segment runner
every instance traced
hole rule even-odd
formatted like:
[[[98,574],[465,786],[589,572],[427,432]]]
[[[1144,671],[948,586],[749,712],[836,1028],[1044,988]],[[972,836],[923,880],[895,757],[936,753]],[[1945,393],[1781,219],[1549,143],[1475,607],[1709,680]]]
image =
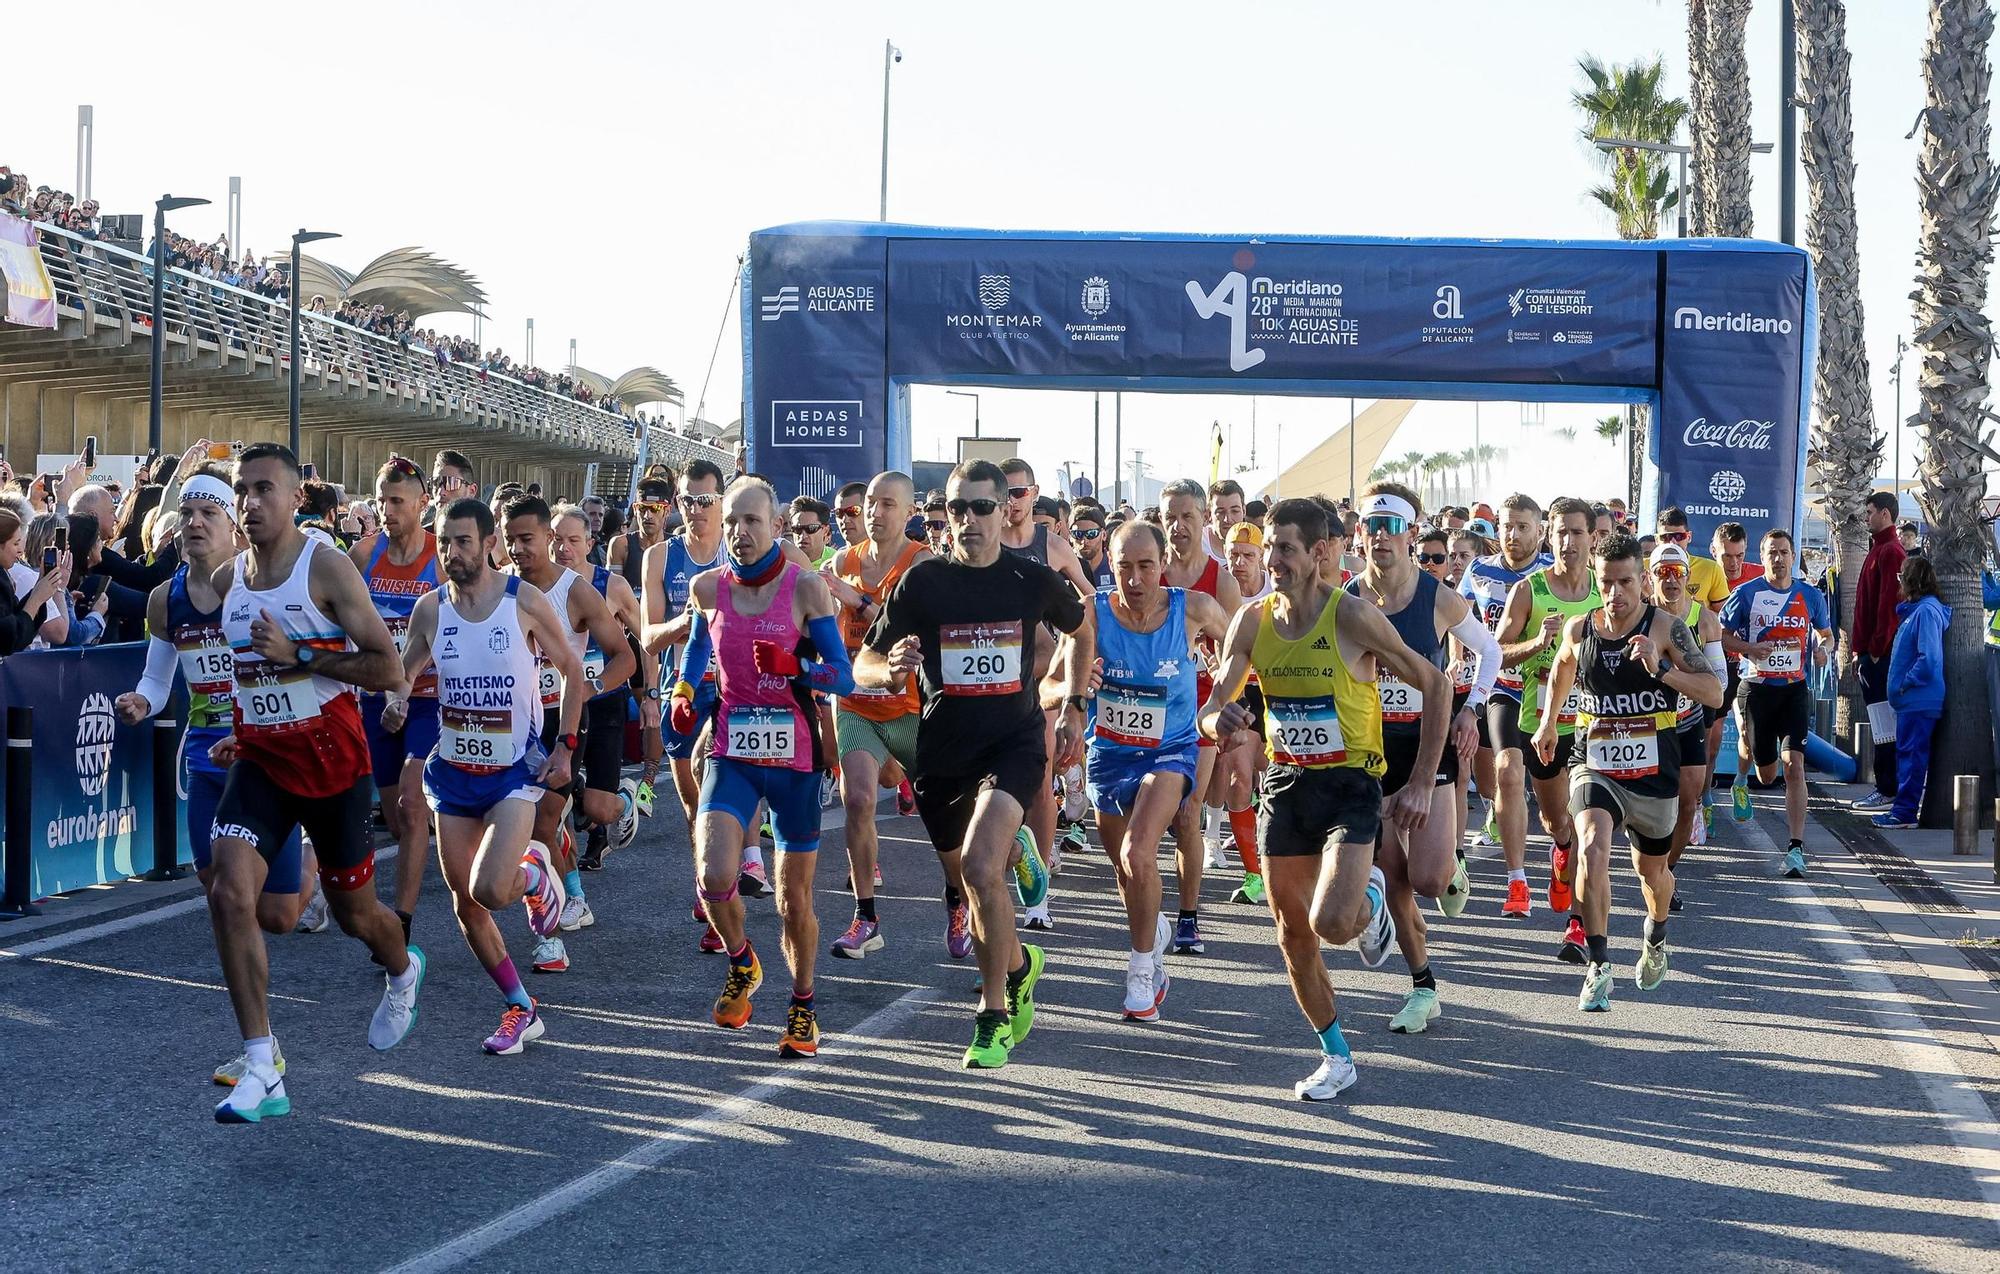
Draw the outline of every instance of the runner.
[[[1220,751],[1216,764],[1226,780],[1226,812],[1233,840],[1243,867],[1243,879],[1231,895],[1230,902],[1262,906],[1266,898],[1266,889],[1256,848],[1256,808],[1259,781],[1266,767],[1265,751],[1259,746],[1241,746]],[[1273,593],[1275,586],[1264,566],[1265,537],[1259,523],[1245,520],[1232,525],[1227,536],[1229,567],[1245,606],[1260,602]],[[1252,715],[1251,731],[1261,739],[1265,728],[1264,703],[1260,684],[1253,670],[1245,687],[1243,702]]]
[[[1091,704],[1088,750],[1090,798],[1126,911],[1130,940],[1123,1013],[1128,1020],[1155,1021],[1169,985],[1163,957],[1175,929],[1161,912],[1162,888],[1157,861],[1159,843],[1176,811],[1191,797],[1198,766],[1195,683],[1185,672],[1195,658],[1195,642],[1217,643],[1225,637],[1229,617],[1212,597],[1163,584],[1166,537],[1148,523],[1121,526],[1111,544],[1118,584],[1095,595],[1095,625],[1103,682]]]
[[[1737,654],[1729,653],[1724,711],[1718,715],[1711,728],[1710,743],[1711,770],[1715,765],[1722,743],[1724,721],[1731,712],[1735,714],[1737,729],[1735,773],[1738,781],[1732,786],[1733,814],[1737,821],[1746,822],[1755,816],[1745,779],[1751,766],[1753,724],[1747,713],[1743,662]],[[1729,593],[1761,576],[1760,568],[1747,562],[1747,531],[1739,522],[1725,522],[1718,526],[1712,538],[1711,546],[1720,574]],[[1718,617],[1726,600],[1717,607]]]
[[[1072,516],[1071,537],[1076,554],[1091,582],[1098,590],[1112,586],[1116,583],[1109,550],[1111,535],[1106,528],[1104,513],[1093,505],[1078,505]]]
[[[206,891],[215,880],[210,847],[215,812],[227,774],[209,755],[230,733],[235,687],[232,656],[220,624],[222,598],[214,591],[214,574],[238,552],[234,499],[229,483],[206,465],[184,481],[179,496],[181,564],[168,582],[156,586],[148,599],[149,648],[144,672],[136,689],[120,696],[114,707],[121,721],[130,726],[154,716],[169,703],[177,671],[188,690],[187,726],[176,752],[179,792],[198,879]],[[299,921],[305,894],[300,887],[318,868],[295,830],[271,863],[256,905],[257,923],[266,933],[287,933]],[[233,1087],[250,1063],[246,1052],[214,1070],[213,1080]],[[274,1039],[271,1068],[281,1077],[285,1071],[285,1060]]]
[[[1440,1011],[1435,974],[1431,971],[1417,894],[1434,899],[1445,917],[1459,916],[1470,898],[1470,885],[1452,803],[1463,804],[1456,781],[1477,747],[1476,717],[1491,691],[1498,664],[1498,644],[1464,599],[1448,590],[1433,571],[1421,569],[1411,552],[1423,510],[1416,492],[1398,482],[1373,482],[1362,491],[1362,525],[1369,542],[1369,565],[1345,590],[1377,607],[1407,647],[1425,664],[1423,680],[1404,678],[1391,667],[1378,667],[1376,679],[1385,763],[1381,838],[1376,860],[1384,875],[1387,901],[1414,988],[1390,1024],[1394,1033],[1422,1033]],[[1443,675],[1448,635],[1467,645],[1474,653],[1475,671],[1466,707],[1453,713],[1450,680]],[[1445,706],[1452,742],[1440,754],[1435,772],[1414,769],[1423,728],[1440,703]],[[1391,816],[1405,787],[1424,800],[1429,814],[1420,827],[1406,832]]]
[[[639,483],[631,511],[637,527],[613,540],[606,562],[619,572],[634,597],[644,595],[647,554],[665,538],[673,512],[675,492],[672,482],[650,476]],[[642,728],[643,769],[636,796],[639,813],[651,818],[656,798],[654,787],[665,748],[659,720]],[[655,665],[649,672],[651,683],[657,690],[662,676],[657,661],[649,658],[644,661]]]
[[[1210,483],[1205,492],[1208,520],[1203,540],[1204,550],[1226,570],[1230,568],[1228,549],[1230,531],[1244,520],[1246,512],[1245,493],[1240,483],[1233,479],[1224,478]]]
[[[1678,698],[1676,736],[1680,750],[1678,816],[1667,861],[1668,870],[1675,870],[1686,846],[1706,844],[1706,828],[1701,806],[1707,781],[1709,709],[1684,694]],[[1664,542],[1655,547],[1649,561],[1655,603],[1665,612],[1682,620],[1699,643],[1709,671],[1722,683],[1724,660],[1720,623],[1715,614],[1687,592],[1691,575],[1688,556],[1678,543]],[[1682,890],[1677,885],[1669,908],[1676,913],[1682,909]]]
[[[1337,946],[1359,938],[1362,961],[1371,968],[1383,964],[1395,937],[1382,870],[1370,865],[1384,810],[1379,781],[1385,769],[1378,694],[1354,671],[1373,661],[1411,684],[1428,684],[1436,671],[1406,647],[1379,611],[1320,576],[1329,531],[1324,511],[1310,499],[1279,500],[1267,517],[1266,561],[1277,592],[1233,616],[1220,670],[1199,718],[1203,734],[1232,747],[1241,746],[1251,714],[1236,698],[1254,668],[1266,699],[1268,758],[1256,833],[1278,940],[1295,998],[1317,1036],[1323,1057],[1314,1073],[1293,1087],[1300,1100],[1328,1100],[1353,1084],[1357,1077],[1320,947],[1321,940]],[[1413,773],[1434,772],[1446,742],[1445,700],[1440,694],[1426,707]],[[1387,808],[1405,832],[1419,830],[1429,816],[1429,794],[1407,787]]]
[[[1504,664],[1518,668],[1524,680],[1523,697],[1516,714],[1518,737],[1531,740],[1545,715],[1554,711],[1560,743],[1551,758],[1524,748],[1524,759],[1543,824],[1552,840],[1548,903],[1554,911],[1569,913],[1557,958],[1575,964],[1586,960],[1585,931],[1580,913],[1575,910],[1574,826],[1568,808],[1566,772],[1575,761],[1573,743],[1577,705],[1577,692],[1559,700],[1551,696],[1548,679],[1565,623],[1602,603],[1590,565],[1591,507],[1580,499],[1562,496],[1549,507],[1556,564],[1536,570],[1511,588],[1498,632]]]
[[[1009,495],[1007,475],[989,461],[971,460],[954,469],[947,487],[953,535],[952,557],[916,564],[888,599],[865,640],[855,675],[863,688],[890,691],[916,675],[924,705],[912,771],[920,815],[949,872],[960,854],[981,977],[980,1008],[963,1064],[968,1070],[1002,1067],[1033,1026],[1033,992],[1045,962],[1041,948],[1020,943],[1012,926],[1012,902],[1001,886],[1010,866],[1023,903],[1032,906],[1046,899],[1047,873],[1032,844],[1023,842],[1025,812],[1048,787],[1050,756],[1032,668],[1038,626],[1045,622],[1070,635],[1070,654],[1063,667],[1066,696],[1055,731],[1054,761],[1067,764],[1079,751],[1094,644],[1093,618],[1078,592],[1050,568],[1001,550],[1003,503]]]
[[[1807,869],[1803,840],[1807,801],[1805,743],[1811,724],[1811,696],[1806,671],[1808,656],[1815,667],[1824,666],[1832,642],[1824,594],[1807,582],[1793,578],[1794,547],[1789,530],[1772,527],[1759,544],[1764,573],[1736,587],[1720,616],[1724,650],[1746,659],[1744,707],[1760,783],[1768,786],[1776,782],[1776,767],[1782,745],[1789,845],[1782,864],[1786,877],[1801,878]],[[1746,778],[1739,768],[1737,783]]]
[[[524,901],[532,929],[545,939],[556,932],[566,901],[563,881],[544,842],[533,837],[538,805],[546,791],[567,789],[585,693],[582,671],[563,617],[532,583],[490,568],[499,543],[494,516],[484,503],[468,498],[453,502],[436,525],[446,587],[421,599],[411,617],[402,667],[411,678],[435,660],[440,698],[440,738],[424,769],[424,792],[435,817],[440,865],[465,942],[499,989],[505,1005],[498,1028],[482,1042],[487,1054],[516,1055],[546,1031],[535,999],[527,994],[493,915]],[[558,737],[546,753],[538,738],[537,653],[551,662],[562,680]],[[385,709],[385,720],[398,714],[400,694]]]
[[[383,821],[398,844],[394,906],[408,941],[429,848],[429,819],[420,794],[422,768],[439,735],[435,675],[426,670],[413,685],[406,720],[400,730],[386,730],[381,723],[384,695],[361,695],[362,717]],[[350,556],[362,574],[375,607],[401,652],[406,640],[409,617],[418,599],[439,586],[435,536],[421,524],[429,494],[421,469],[412,461],[394,454],[379,470],[374,485],[382,529],[355,544]]]
[[[1533,913],[1525,869],[1527,824],[1526,737],[1520,733],[1519,717],[1524,682],[1518,669],[1502,667],[1481,722],[1480,751],[1475,762],[1475,780],[1490,804],[1484,837],[1487,843],[1499,842],[1507,872],[1507,895],[1501,909],[1502,918],[1527,920]],[[1515,492],[1501,503],[1500,552],[1474,560],[1458,588],[1497,637],[1512,589],[1531,573],[1553,565],[1554,557],[1543,550],[1544,534],[1541,507],[1531,496]]]
[[[742,849],[757,836],[756,807],[767,803],[775,831],[777,904],[793,991],[778,1051],[783,1059],[815,1056],[819,1040],[813,981],[819,935],[812,890],[820,836],[818,797],[820,774],[826,768],[811,695],[847,694],[854,685],[829,593],[820,577],[787,559],[777,540],[776,519],[781,506],[772,488],[759,478],[738,478],[729,488],[722,507],[729,559],[726,569],[701,572],[690,584],[693,619],[671,705],[677,730],[688,730],[696,710],[693,679],[710,666],[719,666],[717,719],[700,797],[694,843],[702,900],[729,956],[724,986],[713,1007],[716,1025],[738,1030],[752,1019],[751,997],[762,981],[762,968],[744,930],[744,910],[739,897]]]
[[[1608,931],[1611,898],[1609,864],[1612,836],[1624,826],[1648,911],[1634,985],[1645,992],[1658,988],[1667,973],[1666,931],[1675,879],[1667,861],[1678,816],[1680,747],[1674,736],[1679,695],[1719,708],[1722,688],[1685,623],[1643,600],[1639,541],[1613,531],[1595,549],[1595,578],[1603,599],[1586,614],[1564,619],[1561,644],[1549,674],[1549,701],[1562,703],[1574,689],[1580,691],[1577,728],[1585,739],[1581,757],[1570,775],[1569,804],[1579,834],[1580,862],[1576,888],[1582,899],[1588,961],[1578,1005],[1580,1011],[1608,1011],[1612,989]],[[1560,716],[1544,715],[1532,740],[1543,765],[1553,764],[1564,747]]]
[[[686,521],[680,533],[646,549],[641,593],[645,606],[645,651],[664,658],[669,668],[679,668],[678,648],[685,642],[692,618],[687,605],[689,582],[703,571],[718,567],[723,559],[720,501],[724,480],[720,467],[699,458],[689,463],[681,478],[681,506]],[[672,733],[665,739],[677,790],[691,833],[699,789],[691,760],[699,728],[714,712],[715,681],[713,668],[696,683],[695,728],[686,735]]]
[[[845,484],[838,490],[833,507],[834,518],[843,546],[858,547],[868,536],[865,520],[866,498],[868,483],[853,481]],[[915,500],[912,496],[912,513],[917,512]]]
[[[246,1065],[231,1093],[215,1109],[217,1122],[253,1122],[290,1113],[289,1097],[277,1072],[267,1003],[268,959],[255,915],[262,888],[295,830],[303,828],[319,855],[320,882],[341,929],[367,945],[386,970],[385,991],[369,1027],[370,1046],[384,1050],[401,1042],[413,1025],[425,957],[403,942],[400,922],[371,889],[374,865],[367,784],[369,759],[354,688],[384,690],[404,686],[392,641],[356,568],[341,554],[305,537],[292,521],[301,477],[297,459],[285,446],[259,442],[239,453],[233,485],[240,525],[250,547],[213,575],[237,685],[232,734],[211,749],[211,759],[228,770],[211,829],[212,877],[208,899],[223,973],[244,1039]]]

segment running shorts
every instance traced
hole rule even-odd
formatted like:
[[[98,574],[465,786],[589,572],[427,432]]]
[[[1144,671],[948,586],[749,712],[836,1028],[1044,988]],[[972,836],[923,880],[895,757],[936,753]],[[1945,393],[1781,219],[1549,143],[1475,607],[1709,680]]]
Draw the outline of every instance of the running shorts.
[[[189,840],[197,871],[206,871],[212,863],[211,838],[215,813],[225,785],[226,772],[208,759],[208,749],[230,732],[222,728],[191,728],[184,732],[178,764],[179,788]],[[302,874],[302,854],[299,834],[295,829],[275,856],[269,859],[263,893],[288,894],[299,892]]]
[[[943,854],[961,849],[980,794],[989,789],[1005,792],[1026,812],[1031,809],[1046,782],[1049,759],[1040,723],[996,740],[970,763],[952,762],[953,774],[914,772],[912,785],[919,813],[936,850]]]
[[[879,769],[892,757],[908,771],[914,767],[920,714],[911,712],[886,721],[876,721],[836,705],[835,714],[836,747],[842,758],[854,753],[865,753],[872,757]]]
[[[583,714],[582,755],[572,763],[581,767],[584,788],[601,792],[617,792],[623,776],[625,729],[630,693],[623,685],[586,701]]]
[[[1385,731],[1383,737],[1384,755],[1387,768],[1380,781],[1383,795],[1387,797],[1400,792],[1410,779],[1418,748],[1418,737],[1400,732],[1392,734]],[[1459,762],[1457,750],[1449,741],[1440,755],[1434,780],[1435,787],[1455,784],[1458,778]]]
[[[525,756],[504,769],[492,774],[471,773],[434,755],[424,765],[423,782],[427,802],[436,813],[457,817],[482,818],[505,800],[538,802],[547,792],[536,780],[548,758],[538,741],[531,739]]]
[[[1382,783],[1359,766],[1310,768],[1274,763],[1267,767],[1262,783],[1263,802],[1258,812],[1258,850],[1265,856],[1317,856],[1337,843],[1372,844],[1379,838]]]
[[[1569,796],[1570,810],[1573,816],[1589,809],[1604,810],[1612,815],[1614,828],[1623,827],[1634,846],[1644,855],[1656,857],[1669,854],[1678,815],[1679,797],[1659,797],[1637,794],[1619,782],[1584,766],[1578,766],[1571,772]]]
[[[1689,724],[1677,730],[1680,749],[1680,764],[1683,770],[1694,769],[1705,769],[1708,764],[1707,733],[1704,724],[1707,718],[1705,713],[1692,718]]]
[[[374,876],[374,850],[371,834],[372,794],[363,783],[326,797],[303,797],[280,786],[256,761],[240,758],[229,767],[211,825],[211,839],[229,837],[244,840],[274,867],[301,827],[314,843],[322,885],[329,890],[350,891],[366,887]]]
[[[1572,734],[1559,736],[1553,761],[1545,766],[1531,740],[1524,737],[1523,750],[1524,761],[1531,779],[1545,781],[1558,777],[1573,764],[1575,757],[1574,741],[1576,736]]]
[[[1179,805],[1192,790],[1197,773],[1198,747],[1192,745],[1177,749],[1168,749],[1148,754],[1135,751],[1090,749],[1087,754],[1085,784],[1091,807],[1102,813],[1124,818],[1131,813],[1141,784],[1148,774],[1156,773],[1182,777],[1186,783],[1177,789],[1175,804]]]
[[[1804,752],[1806,736],[1811,729],[1811,702],[1809,685],[1802,680],[1782,683],[1751,682],[1747,686],[1746,711],[1751,723],[1750,735],[1754,761],[1758,767],[1768,767],[1777,763],[1781,742],[1785,752]]]
[[[820,836],[820,771],[758,765],[734,758],[709,756],[705,763],[697,815],[718,812],[734,818],[743,829],[746,839],[756,835],[755,809],[760,802],[768,804],[776,848],[783,853],[812,853],[818,851]]]

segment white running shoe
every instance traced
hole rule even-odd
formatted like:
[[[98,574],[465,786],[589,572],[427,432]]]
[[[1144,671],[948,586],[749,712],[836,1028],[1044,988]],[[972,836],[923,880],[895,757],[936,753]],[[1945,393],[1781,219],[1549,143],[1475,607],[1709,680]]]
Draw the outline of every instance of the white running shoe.
[[[1204,836],[1205,866],[1209,869],[1224,870],[1229,866],[1224,847],[1219,839],[1210,839]]]
[[[392,977],[385,975],[385,991],[371,1022],[369,1030],[369,1046],[379,1051],[393,1048],[407,1036],[417,1021],[417,1001],[427,963],[426,957],[419,947],[411,946],[408,951],[414,976],[403,990],[398,990]]]
[[[1125,982],[1126,988],[1122,1015],[1128,1020],[1147,1022],[1157,1021],[1159,1005],[1163,997],[1156,988],[1153,962],[1145,953],[1137,952],[1129,962]]]
[[[629,848],[636,838],[640,812],[638,804],[638,783],[630,777],[621,780],[618,793],[621,803],[621,813],[608,838],[606,850]]]
[[[1708,834],[1707,821],[1698,810],[1696,816],[1692,819],[1689,841],[1691,847],[1705,846],[1708,842]]]
[[[1046,901],[1026,910],[1024,922],[1026,928],[1038,931],[1052,931],[1055,927]]]
[[[316,889],[302,911],[294,932],[310,934],[324,932],[330,924],[330,911],[324,890]]]
[[[251,1064],[223,1100],[215,1107],[214,1116],[217,1123],[257,1123],[264,1119],[289,1115],[290,1105],[281,1077],[269,1066]]]
[[[229,1062],[217,1067],[212,1075],[213,1082],[219,1086],[233,1087],[242,1079],[249,1066],[248,1055],[245,1051]],[[277,1075],[282,1077],[285,1072],[286,1064],[279,1043],[273,1039],[273,1067]]]
[[[1375,968],[1385,963],[1395,944],[1396,934],[1394,923],[1384,903],[1375,909],[1367,926],[1361,935],[1358,944],[1360,957],[1366,967]],[[1380,868],[1371,868],[1369,881],[1380,897],[1386,898],[1386,881]]]
[[[1348,1058],[1324,1055],[1318,1068],[1310,1077],[1295,1084],[1295,1094],[1300,1100],[1309,1101],[1330,1100],[1355,1083],[1358,1077],[1352,1061]]]
[[[578,895],[572,895],[567,898],[559,918],[559,929],[563,931],[575,931],[593,926],[595,922],[594,914],[586,899]]]

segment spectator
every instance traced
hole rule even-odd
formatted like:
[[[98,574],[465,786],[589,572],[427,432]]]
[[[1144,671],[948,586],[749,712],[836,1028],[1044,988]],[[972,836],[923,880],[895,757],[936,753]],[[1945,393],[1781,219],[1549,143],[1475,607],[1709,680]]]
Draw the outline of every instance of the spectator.
[[[1907,556],[1920,556],[1924,553],[1921,544],[1918,524],[1912,520],[1905,520],[1898,527],[1899,541]]]
[[[1856,582],[1854,627],[1851,656],[1861,681],[1874,741],[1873,769],[1877,791],[1854,805],[1857,811],[1870,814],[1885,812],[1893,801],[1895,783],[1896,729],[1894,710],[1888,701],[1888,671],[1896,623],[1900,571],[1907,557],[1896,530],[1897,497],[1889,491],[1876,491],[1867,498],[1866,521],[1873,540]]]
[[[1946,693],[1943,640],[1952,613],[1941,601],[1935,568],[1924,557],[1907,557],[1898,575],[1900,602],[1896,609],[1897,623],[1888,672],[1889,702],[1896,712],[1897,786],[1891,809],[1871,819],[1875,827],[1887,829],[1916,827],[1928,775],[1933,734],[1943,709]]]
[[[13,508],[0,508],[0,656],[16,653],[34,645],[59,618],[63,630],[56,640],[67,636],[67,608],[52,605],[58,597],[66,596],[64,585],[72,565],[68,553],[58,553],[50,570],[38,570],[45,558],[38,552],[29,557],[26,530]],[[52,535],[53,515],[49,515]]]

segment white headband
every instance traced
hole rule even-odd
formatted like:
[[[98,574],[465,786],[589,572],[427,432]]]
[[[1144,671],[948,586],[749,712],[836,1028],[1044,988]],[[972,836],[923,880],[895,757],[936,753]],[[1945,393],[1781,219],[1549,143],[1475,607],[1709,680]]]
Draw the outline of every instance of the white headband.
[[[206,474],[198,474],[188,480],[183,486],[181,497],[182,501],[195,500],[211,502],[220,508],[233,525],[236,520],[233,490],[219,480]]]
[[[1405,500],[1389,492],[1379,492],[1369,497],[1362,513],[1364,518],[1378,514],[1392,514],[1402,517],[1408,525],[1413,527],[1418,520],[1415,509]]]

